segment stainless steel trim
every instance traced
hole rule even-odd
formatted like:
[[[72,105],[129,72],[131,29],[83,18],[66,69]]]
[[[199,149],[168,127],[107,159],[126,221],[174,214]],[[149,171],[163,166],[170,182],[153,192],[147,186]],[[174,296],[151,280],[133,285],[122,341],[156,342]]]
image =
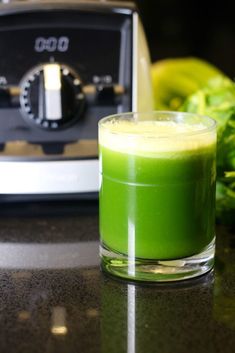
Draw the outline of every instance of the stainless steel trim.
[[[134,112],[138,110],[138,32],[139,20],[139,16],[137,12],[133,13],[133,34],[132,41],[133,39],[132,48],[133,54],[132,52],[133,57],[132,66],[132,111],[134,111]]]
[[[62,194],[88,192],[97,192],[99,189],[99,183],[98,176],[99,164],[97,159],[93,160],[63,161],[32,161],[28,162],[8,161],[1,161],[0,166],[0,194]]]
[[[34,243],[12,243],[8,242],[4,243],[0,243],[0,269],[58,269],[75,268],[94,267],[99,265],[99,241],[88,241],[86,242],[62,243],[44,243],[40,244]]]
[[[86,1],[78,0],[67,0],[66,2],[63,0],[55,0],[57,1],[49,0],[43,0],[43,4],[41,0],[35,0],[33,1],[16,1],[4,2],[0,3],[0,16],[8,14],[17,13],[37,11],[43,12],[44,11],[48,11],[60,9],[65,10],[82,10],[102,12],[118,13],[126,15],[131,15],[136,7],[132,1],[108,1],[103,2],[92,0],[84,0]]]
[[[28,161],[26,162],[32,161],[36,162],[41,161],[45,161],[46,159],[45,153],[43,151],[42,145],[29,143],[25,141],[10,141],[5,144],[4,151],[0,151],[0,163],[3,161],[9,161],[11,162],[16,161]],[[64,147],[63,155],[50,155],[50,161],[55,160],[59,161],[62,160],[72,160],[72,159],[77,161],[83,159],[93,159],[97,158],[98,152],[98,143],[97,139],[81,139],[76,142],[67,143]]]
[[[125,22],[121,29],[121,43],[119,61],[119,86],[123,88],[123,92],[121,94],[125,93],[125,91],[126,87],[129,91],[129,88],[131,89],[132,82],[131,84],[130,82],[130,87],[127,86],[126,83],[126,51],[128,42],[127,29],[130,25],[130,21],[125,21]],[[117,113],[119,114],[123,112],[124,110],[124,105],[122,101],[122,104],[118,104],[117,109]]]

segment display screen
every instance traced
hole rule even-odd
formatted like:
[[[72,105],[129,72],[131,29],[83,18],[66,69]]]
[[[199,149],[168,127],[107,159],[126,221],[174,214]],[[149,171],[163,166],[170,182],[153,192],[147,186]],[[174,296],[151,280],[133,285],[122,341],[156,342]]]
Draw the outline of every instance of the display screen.
[[[120,51],[121,33],[117,30],[107,30],[94,28],[64,28],[32,28],[10,29],[0,29],[0,84],[18,84],[24,75],[33,67],[42,63],[54,61],[70,65],[81,77],[84,83],[94,82],[97,78],[103,77],[110,81],[118,82]]]

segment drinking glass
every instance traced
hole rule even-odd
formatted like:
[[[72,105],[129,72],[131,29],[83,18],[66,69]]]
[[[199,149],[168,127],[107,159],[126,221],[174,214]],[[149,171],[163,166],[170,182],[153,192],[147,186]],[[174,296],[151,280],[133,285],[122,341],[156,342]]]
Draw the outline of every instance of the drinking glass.
[[[156,111],[149,113],[129,113],[110,116],[99,120],[100,192],[100,250],[102,269],[114,275],[131,280],[148,281],[172,281],[185,279],[197,276],[207,272],[213,267],[215,246],[215,192],[216,170],[216,124],[214,120],[208,117],[189,113]]]

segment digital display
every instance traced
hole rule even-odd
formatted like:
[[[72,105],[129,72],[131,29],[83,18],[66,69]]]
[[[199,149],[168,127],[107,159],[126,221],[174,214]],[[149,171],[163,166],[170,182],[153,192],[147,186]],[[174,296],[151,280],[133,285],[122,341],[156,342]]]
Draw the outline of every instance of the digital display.
[[[23,28],[22,29],[0,30],[0,81],[7,81],[7,84],[18,84],[24,75],[35,66],[42,63],[55,61],[69,65],[80,75],[84,83],[92,82],[97,77],[108,76],[113,82],[118,81],[120,52],[121,33],[117,30],[109,30],[92,28]]]
[[[35,40],[34,46],[34,50],[39,53],[44,52],[67,52],[69,48],[69,42],[70,42],[69,38],[65,36],[60,36],[62,37],[47,37],[49,38],[41,37],[37,37]]]

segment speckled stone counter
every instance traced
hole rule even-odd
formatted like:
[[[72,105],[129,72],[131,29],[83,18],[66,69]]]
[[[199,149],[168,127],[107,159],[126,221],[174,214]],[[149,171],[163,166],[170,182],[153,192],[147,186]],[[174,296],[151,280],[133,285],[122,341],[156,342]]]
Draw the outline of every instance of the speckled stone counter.
[[[188,353],[235,352],[235,232],[221,227],[217,227],[217,255],[215,271],[197,279],[176,284],[144,285],[124,282],[110,278],[100,272],[98,253],[98,218],[97,203],[86,202],[73,204],[27,205],[1,205],[0,230],[0,353],[7,353],[63,353],[99,353]]]

